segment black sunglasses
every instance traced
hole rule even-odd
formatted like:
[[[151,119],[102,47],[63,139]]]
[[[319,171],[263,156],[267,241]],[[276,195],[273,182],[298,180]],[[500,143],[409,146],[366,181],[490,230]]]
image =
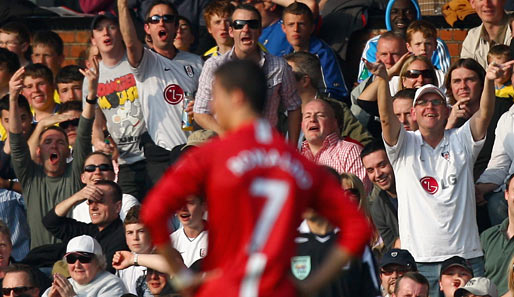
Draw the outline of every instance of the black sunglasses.
[[[113,166],[109,164],[102,164],[98,165],[90,164],[91,165],[87,165],[84,167],[84,171],[88,172],[92,172],[96,171],[97,168],[101,170],[99,171],[113,171]]]
[[[234,20],[231,25],[234,30],[239,30],[243,29],[245,25],[247,25],[252,29],[259,29],[260,25],[260,24],[259,20],[258,20],[252,19],[254,20]]]
[[[88,253],[71,253],[65,256],[67,264],[72,264],[76,262],[78,260],[79,262],[84,264],[89,263],[91,262],[94,256],[94,254]]]
[[[176,17],[175,15],[167,14],[165,15],[154,15],[150,17],[147,19],[147,23],[154,24],[158,24],[160,21],[162,19],[164,23],[173,23],[176,21]]]
[[[410,271],[411,269],[407,267],[394,267],[396,268],[386,267],[388,268],[383,268],[381,269],[381,273],[388,276],[396,272],[399,274],[403,274]]]
[[[59,126],[64,129],[66,129],[70,126],[74,126],[77,127],[79,123],[79,118],[71,120],[70,120],[59,123]]]
[[[23,294],[28,291],[34,288],[35,287],[28,287],[23,286],[23,287],[6,288],[2,288],[2,292],[3,296],[7,296],[11,295],[11,292],[14,291],[14,294],[17,295]]]
[[[424,70],[410,70],[406,71],[405,76],[405,77],[410,78],[412,79],[417,78],[421,75],[423,75],[423,77],[432,77],[433,79],[433,71],[428,69]]]

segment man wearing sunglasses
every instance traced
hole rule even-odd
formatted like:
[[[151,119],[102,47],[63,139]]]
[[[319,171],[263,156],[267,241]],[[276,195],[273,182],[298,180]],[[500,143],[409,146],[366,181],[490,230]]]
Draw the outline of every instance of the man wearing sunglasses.
[[[127,0],[119,0],[118,5],[121,32],[126,46],[127,57],[137,82],[142,86],[137,90],[142,101],[143,114],[149,135],[143,141],[144,151],[147,162],[147,171],[153,184],[156,182],[171,163],[171,151],[175,146],[186,143],[188,134],[182,130],[182,114],[185,94],[194,94],[198,87],[198,81],[204,61],[198,56],[175,48],[173,44],[178,26],[178,14],[174,5],[164,0],[153,1],[145,14],[145,22],[144,29],[151,42],[152,50],[143,47],[142,43],[138,40],[130,15]]]
[[[21,264],[14,264],[8,268],[2,281],[2,296],[15,296],[34,297],[38,297],[40,290],[37,286],[33,270],[29,266]]]
[[[382,293],[384,297],[390,297],[394,292],[397,280],[400,277],[405,273],[411,271],[417,271],[417,267],[413,257],[407,250],[401,249],[390,249],[383,257],[380,263],[380,277],[381,283]]]
[[[53,209],[49,211],[43,219],[43,225],[55,236],[65,242],[76,236],[86,234],[95,237],[99,242],[106,255],[107,263],[107,270],[111,272],[116,271],[112,266],[112,258],[115,252],[119,250],[128,250],[125,239],[124,232],[124,227],[119,215],[122,203],[122,195],[120,187],[112,181],[106,180],[97,180],[94,185],[88,185],[83,189],[74,195],[60,203]],[[91,223],[84,223],[67,217],[69,210],[75,205],[83,201],[87,201]],[[88,165],[84,170],[91,171],[107,171],[112,170],[112,165],[108,163],[95,164]]]
[[[438,281],[441,262],[452,256],[459,256],[468,260],[476,276],[483,275],[484,271],[483,253],[481,249],[476,218],[476,203],[472,171],[474,163],[483,145],[487,129],[493,114],[495,105],[494,80],[502,75],[502,66],[495,64],[489,65],[485,78],[479,110],[461,128],[445,130],[450,111],[445,95],[441,90],[433,85],[425,85],[416,91],[411,113],[419,125],[419,130],[415,132],[406,131],[393,112],[389,89],[387,71],[382,63],[366,64],[379,81],[378,103],[386,151],[393,167],[397,184],[406,185],[397,188],[399,232],[402,248],[409,250],[418,264],[418,270],[429,279],[431,296],[436,296],[439,291]]]
[[[221,65],[231,60],[242,59],[250,60],[259,64],[267,76],[267,101],[265,113],[265,118],[270,121],[272,126],[279,126],[279,107],[285,108],[288,114],[287,123],[287,128],[281,129],[288,132],[288,138],[290,143],[296,146],[299,136],[301,117],[301,100],[296,90],[294,76],[290,68],[283,59],[262,51],[259,47],[258,40],[261,33],[261,18],[259,13],[253,6],[244,4],[237,7],[232,15],[232,23],[228,33],[234,38],[234,48],[224,55],[208,59],[201,74],[199,88],[195,99],[194,112],[196,122],[205,129],[213,130],[219,134],[224,134],[224,130],[219,124],[211,108],[212,98],[212,84],[215,70]]]

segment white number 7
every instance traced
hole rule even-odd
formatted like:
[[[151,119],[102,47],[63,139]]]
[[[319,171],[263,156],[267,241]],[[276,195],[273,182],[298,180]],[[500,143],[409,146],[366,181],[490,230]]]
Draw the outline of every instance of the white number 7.
[[[253,197],[263,197],[267,200],[256,223],[249,247],[250,256],[247,263],[245,276],[242,281],[240,292],[240,297],[257,297],[260,278],[266,265],[267,259],[266,255],[260,252],[263,246],[267,241],[269,234],[277,219],[288,196],[290,188],[288,183],[282,180],[274,179],[257,178],[250,184],[250,195]]]

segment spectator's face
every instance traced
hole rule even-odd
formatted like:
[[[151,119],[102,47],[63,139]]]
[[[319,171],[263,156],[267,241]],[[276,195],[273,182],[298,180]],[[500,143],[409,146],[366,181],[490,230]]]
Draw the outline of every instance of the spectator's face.
[[[309,144],[321,145],[328,135],[337,131],[337,121],[330,107],[319,100],[312,100],[305,105],[302,112],[302,130]]]
[[[43,164],[46,174],[50,176],[58,176],[63,175],[66,164],[66,160],[69,156],[69,144],[67,140],[65,135],[60,131],[53,129],[43,132],[38,149],[38,153],[39,157]]]
[[[119,27],[113,20],[104,19],[99,22],[92,32],[91,42],[93,46],[97,47],[100,53],[110,53],[113,51],[123,51],[123,46],[121,34]]]
[[[27,42],[20,42],[18,38],[18,34],[14,33],[10,33],[0,32],[0,46],[1,48],[5,48],[10,51],[18,55],[18,57],[23,56],[28,49],[29,46]]]
[[[424,62],[420,60],[416,60],[411,63],[407,68],[406,72],[402,78],[402,83],[405,88],[418,88],[424,85],[429,84],[434,84],[433,77],[427,72],[433,69]],[[420,71],[422,72],[415,72]]]
[[[145,32],[151,36],[152,44],[153,48],[157,50],[169,50],[173,43],[177,30],[177,26],[174,20],[170,22],[165,22],[162,18],[154,24],[149,22],[145,23]],[[152,7],[149,14],[149,17],[156,16],[161,16],[170,15],[176,18],[177,16],[169,6],[164,4],[159,4]]]
[[[9,258],[11,254],[12,248],[11,242],[9,237],[5,234],[4,233],[0,233],[0,267],[7,267],[9,264]]]
[[[0,90],[4,89],[7,90],[8,90],[9,85],[9,81],[13,74],[9,73],[8,67],[6,62],[0,62]]]
[[[92,165],[96,166],[95,171],[91,172],[84,170],[81,176],[82,182],[87,185],[91,185],[95,184],[98,180],[107,180],[114,181],[115,177],[115,173],[112,169],[112,163],[104,155],[94,154],[88,157],[84,163],[84,168],[90,167]],[[102,164],[106,166],[103,167],[111,166],[108,170],[102,171],[98,166]]]
[[[378,150],[367,155],[362,159],[362,163],[365,168],[369,179],[382,190],[389,191],[395,191],[395,186],[394,173],[392,167],[384,150]]]
[[[68,270],[70,274],[71,278],[81,285],[85,285],[91,282],[100,271],[101,269],[94,257],[89,263],[81,263],[78,258],[72,263],[68,262]],[[76,254],[78,253],[73,253]]]
[[[129,224],[125,225],[125,233],[126,241],[127,245],[132,252],[139,253],[149,253],[152,247],[149,234],[147,230],[144,225],[139,223]]]
[[[30,105],[36,110],[46,110],[52,105],[53,101],[53,96],[54,90],[53,85],[42,77],[35,78],[31,76],[25,76],[24,81],[24,85],[22,93],[27,99]]]
[[[438,131],[441,129],[443,130],[449,115],[449,109],[446,104],[445,98],[442,98],[436,94],[432,93],[429,93],[424,95],[419,99],[423,99],[427,101],[426,105],[421,105],[422,100],[417,101],[416,105],[413,110],[412,114],[413,118],[418,124],[419,128],[422,128],[430,130],[434,129]],[[441,104],[437,105],[433,103],[439,100],[443,101]]]
[[[377,60],[385,64],[386,68],[387,69],[391,68],[406,52],[405,42],[398,39],[379,39],[377,46],[377,50],[376,55]]]
[[[415,55],[417,56],[420,55],[427,56],[430,60],[432,57],[432,55],[436,48],[436,38],[431,38],[425,37],[421,31],[417,31],[412,34],[410,43],[407,44],[407,49]]]
[[[464,286],[472,277],[471,273],[467,270],[459,266],[452,266],[444,271],[440,278],[439,285],[441,290],[444,294],[445,297],[453,297],[456,290]]]
[[[314,27],[313,25],[306,15],[298,15],[294,14],[286,13],[283,17],[282,29],[286,35],[288,42],[295,48],[308,49],[310,37],[313,31]]]
[[[462,67],[454,69],[451,73],[451,77],[450,81],[452,94],[456,101],[459,101],[465,98],[471,98],[469,104],[478,108],[479,103],[483,87],[483,85],[479,78],[478,74],[472,70]]]
[[[72,81],[74,82],[66,83],[58,83],[57,85],[57,89],[60,99],[61,102],[63,103],[71,101],[81,101],[82,99],[82,82],[78,81]]]
[[[189,197],[187,200],[186,205],[180,209],[177,213],[179,220],[184,227],[192,227],[190,228],[202,226],[202,222],[205,209],[205,205],[201,202],[199,198],[195,197]]]
[[[58,72],[64,59],[64,57],[60,55],[52,48],[46,45],[38,44],[33,47],[33,52],[31,57],[34,64],[39,63],[44,65],[51,69],[51,70],[55,77]]]
[[[64,114],[70,115],[74,117],[74,120],[72,120],[60,123],[60,125],[64,130],[66,133],[68,140],[70,146],[73,146],[75,142],[77,135],[78,119],[80,118],[81,112],[76,110],[70,110],[63,113]]]
[[[407,98],[396,98],[393,102],[393,109],[394,113],[398,119],[403,125],[406,131],[416,131],[418,128],[418,126],[411,116],[411,111],[413,99]]]
[[[392,264],[390,264],[385,266],[380,269],[380,274],[382,287],[391,295],[394,291],[397,279],[401,276],[406,272],[409,271],[408,268],[402,265]]]
[[[29,288],[24,292],[20,295],[16,294],[11,290],[9,295],[2,295],[5,296],[16,296],[35,297],[39,297],[39,289],[31,284],[29,277],[26,272],[22,271],[16,272],[9,272],[5,274],[2,284],[2,288],[5,289],[20,288],[24,287]]]
[[[32,116],[31,112],[29,115],[28,111],[23,108],[19,108],[19,112],[21,119],[21,121],[22,133],[27,140],[30,136],[32,129]],[[1,113],[1,121],[2,125],[8,132],[9,128],[9,111],[7,110],[2,110]]]
[[[426,285],[420,284],[411,279],[407,278],[405,278],[400,281],[400,286],[397,294],[394,294],[391,296],[396,297],[428,297],[428,288]]]
[[[232,25],[229,30],[229,34],[234,40],[234,45],[236,49],[236,52],[242,52],[240,53],[250,54],[258,49],[258,39],[261,33],[261,29],[259,25],[257,28],[250,28],[250,24],[246,24],[241,28],[236,28]],[[236,9],[233,14],[232,17],[233,22],[240,21],[249,21],[258,22],[258,16],[253,12],[248,10],[242,9]]]
[[[505,0],[470,0],[471,5],[478,15],[482,21],[482,22],[487,23],[497,24],[501,21],[505,14],[504,9]]]
[[[406,31],[408,26],[416,19],[416,10],[411,1],[412,0],[396,0],[392,6],[390,13],[390,18],[392,29],[392,31],[396,32],[400,32],[402,35]]]
[[[159,295],[165,287],[167,282],[167,275],[163,273],[150,269],[148,269],[147,272],[146,276],[146,280],[148,287],[150,291],[153,295]]]
[[[102,230],[110,224],[119,217],[119,213],[121,208],[121,201],[113,201],[114,193],[113,189],[109,186],[105,185],[98,185],[97,187],[103,192],[101,200],[88,200],[90,217],[91,217],[91,222],[99,227],[99,230]]]
[[[228,15],[221,16],[217,15],[212,15],[207,30],[212,36],[215,40],[217,45],[222,45],[229,46],[233,45],[233,39],[229,36],[230,20],[230,16]]]
[[[195,39],[193,34],[192,29],[187,22],[181,19],[180,21],[179,19],[179,25],[177,31],[177,33],[174,40],[174,46],[180,50],[187,51],[189,51],[191,46],[194,42]]]

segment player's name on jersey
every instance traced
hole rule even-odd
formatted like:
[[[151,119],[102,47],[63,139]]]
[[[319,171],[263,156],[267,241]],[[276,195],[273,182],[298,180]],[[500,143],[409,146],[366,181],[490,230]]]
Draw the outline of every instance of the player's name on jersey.
[[[227,167],[235,176],[240,176],[250,170],[258,168],[263,168],[278,167],[292,175],[295,179],[298,186],[302,189],[307,189],[311,187],[312,183],[312,179],[309,173],[306,172],[301,162],[293,157],[290,153],[286,152],[281,154],[278,150],[274,149],[255,148],[255,149],[242,151],[237,155],[227,160]]]

